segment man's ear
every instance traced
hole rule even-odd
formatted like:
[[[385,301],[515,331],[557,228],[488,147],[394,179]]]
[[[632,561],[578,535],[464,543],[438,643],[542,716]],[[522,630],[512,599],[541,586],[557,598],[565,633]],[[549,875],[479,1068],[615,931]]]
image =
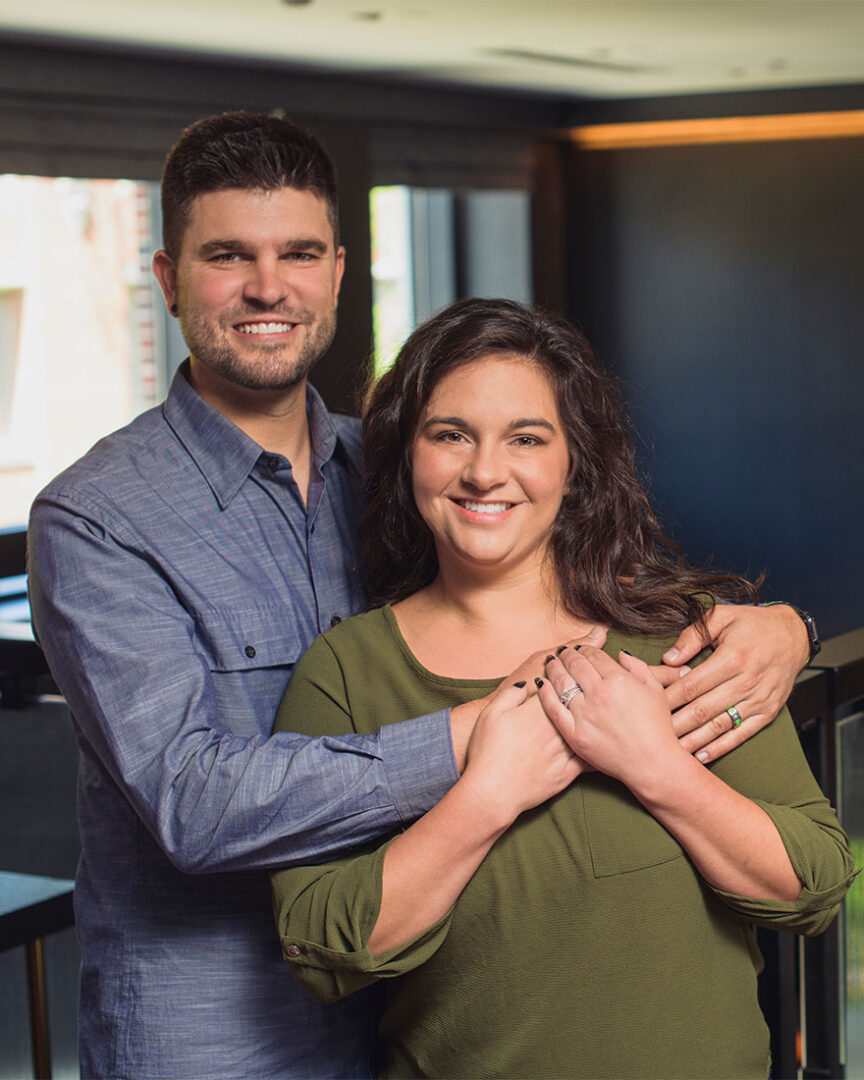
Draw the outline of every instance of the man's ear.
[[[165,250],[160,249],[154,254],[152,266],[153,272],[162,290],[169,313],[176,316],[177,312],[176,302],[177,298],[177,272],[175,262]]]
[[[340,245],[336,250],[334,284],[334,299],[338,299],[343,275],[345,267],[345,248]]]

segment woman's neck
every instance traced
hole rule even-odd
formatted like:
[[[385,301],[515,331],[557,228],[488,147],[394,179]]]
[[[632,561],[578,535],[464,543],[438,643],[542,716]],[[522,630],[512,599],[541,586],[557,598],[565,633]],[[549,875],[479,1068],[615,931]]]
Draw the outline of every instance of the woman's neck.
[[[429,586],[393,607],[395,617],[408,646],[421,663],[436,674],[460,678],[502,678],[535,651],[553,651],[560,644],[586,632],[594,624],[571,616],[563,607],[557,589],[550,585],[551,573],[541,574],[534,568],[504,578],[486,579],[451,568],[441,572]]]

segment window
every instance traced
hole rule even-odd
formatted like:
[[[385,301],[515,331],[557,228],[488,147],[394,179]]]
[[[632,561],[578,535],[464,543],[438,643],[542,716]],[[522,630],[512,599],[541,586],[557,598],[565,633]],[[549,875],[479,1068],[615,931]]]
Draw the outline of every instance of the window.
[[[461,296],[503,297],[529,303],[532,298],[530,235],[530,194],[522,189],[454,191],[450,189],[391,186],[373,188],[370,199],[372,231],[373,320],[376,372],[389,366],[405,338],[420,323]]]
[[[54,178],[6,174],[0,177],[0,528],[25,524],[33,497],[47,481],[87,450],[94,442],[163,398],[166,380],[164,315],[150,265],[154,242],[156,184],[128,180]]]

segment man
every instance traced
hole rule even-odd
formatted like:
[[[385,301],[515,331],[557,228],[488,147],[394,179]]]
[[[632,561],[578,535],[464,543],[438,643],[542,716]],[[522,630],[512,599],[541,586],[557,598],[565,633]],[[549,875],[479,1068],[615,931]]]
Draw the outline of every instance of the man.
[[[36,631],[72,713],[81,751],[79,807],[83,848],[76,890],[76,913],[82,948],[81,1066],[84,1077],[348,1077],[368,1075],[371,998],[325,1009],[299,992],[279,954],[263,870],[290,863],[319,861],[411,820],[437,802],[454,781],[479,705],[385,727],[378,736],[315,740],[268,732],[293,665],[316,633],[362,606],[353,535],[360,508],[359,425],[329,414],[305,380],[332,337],[345,254],[338,244],[335,179],[331,162],[315,139],[281,119],[234,112],[189,127],[167,160],[163,181],[164,248],[154,258],[154,271],[191,349],[165,403],[104,440],[44,490],[33,506],[30,542],[31,597]],[[737,702],[745,728],[723,734],[725,750],[772,715],[806,656],[805,634],[789,611],[728,610],[715,616],[721,646],[713,660],[677,683],[675,705],[707,688],[708,696],[678,715],[694,749],[733,723],[722,710]],[[755,670],[770,666],[769,691],[756,689]],[[681,662],[698,648],[694,634],[681,640]],[[758,638],[758,658],[742,665],[741,656]],[[792,661],[767,664],[765,658],[792,652]]]

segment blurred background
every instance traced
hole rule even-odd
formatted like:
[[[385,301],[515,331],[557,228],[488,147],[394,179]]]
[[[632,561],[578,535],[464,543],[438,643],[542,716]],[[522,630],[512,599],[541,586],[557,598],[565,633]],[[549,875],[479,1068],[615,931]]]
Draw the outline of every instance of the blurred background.
[[[823,637],[852,636],[864,623],[864,455],[860,450],[864,370],[864,4],[854,0],[271,0],[0,0],[0,618],[9,647],[0,656],[0,762],[0,869],[72,877],[76,853],[73,799],[75,750],[62,703],[45,687],[32,693],[21,534],[35,492],[97,439],[161,400],[185,350],[148,269],[161,232],[157,185],[164,156],[186,123],[229,107],[280,112],[320,134],[338,164],[348,262],[337,341],[312,378],[332,407],[353,413],[367,373],[386,365],[415,324],[455,298],[474,294],[536,300],[582,324],[604,364],[619,376],[633,418],[639,455],[667,530],[692,560],[754,576],[765,570],[764,599],[787,599],[815,614]],[[801,1075],[864,1078],[864,902],[856,885],[831,960],[809,960],[822,974],[809,996],[834,1010],[806,1024],[805,954],[795,955],[784,1023],[795,1028],[792,1069]],[[860,851],[864,842],[864,740],[857,692],[826,683],[823,696],[806,710],[822,723],[810,746]],[[0,953],[0,1080],[31,1071],[22,950]],[[55,1075],[74,1076],[74,937],[67,931],[52,938],[47,967]]]

